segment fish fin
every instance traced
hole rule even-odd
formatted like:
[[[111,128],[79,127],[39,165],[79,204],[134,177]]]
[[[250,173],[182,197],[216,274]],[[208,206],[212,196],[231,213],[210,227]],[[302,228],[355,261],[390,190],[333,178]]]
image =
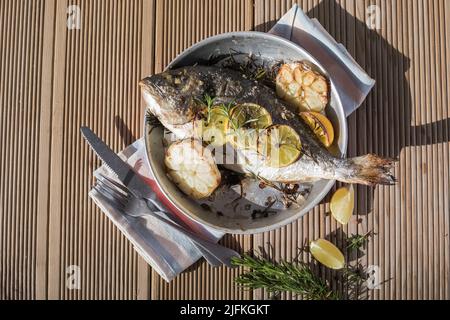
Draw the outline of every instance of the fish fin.
[[[396,179],[390,172],[392,168],[395,163],[394,159],[383,158],[373,154],[368,154],[366,155],[349,159],[352,170],[351,175],[345,179],[346,182],[363,184],[367,185],[372,186],[379,184],[386,185],[392,185],[396,183]]]

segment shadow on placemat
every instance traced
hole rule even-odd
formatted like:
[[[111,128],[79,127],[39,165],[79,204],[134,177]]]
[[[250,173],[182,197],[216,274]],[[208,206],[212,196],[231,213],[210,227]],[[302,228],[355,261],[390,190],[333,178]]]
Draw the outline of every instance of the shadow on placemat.
[[[360,42],[364,44],[364,35],[366,48],[371,53],[365,53],[365,58],[359,55],[354,58],[377,83],[366,99],[369,103],[363,103],[361,107],[349,117],[349,123],[354,119],[366,118],[366,136],[358,135],[358,145],[365,147],[357,152],[374,153],[386,157],[398,159],[401,151],[404,147],[429,145],[449,141],[447,131],[450,127],[450,119],[445,119],[418,126],[412,125],[412,100],[410,87],[405,74],[410,67],[411,59],[392,46],[375,30],[369,29],[365,23],[355,18],[333,0],[325,0],[306,13],[308,16],[317,19],[332,36],[336,38],[336,32],[327,27],[328,23],[319,15],[333,7],[333,15],[338,18],[343,27],[339,28],[341,34],[347,31],[346,25],[350,20],[354,25],[356,41],[361,37]],[[363,215],[372,211],[374,188],[358,186],[358,214]],[[273,20],[257,26],[254,30],[268,32],[278,20]],[[349,138],[348,157],[355,156],[354,152],[357,148],[355,141]],[[368,199],[360,196],[366,194],[372,194]],[[330,196],[324,199],[323,203],[329,202]],[[357,134],[350,129],[349,136]],[[375,118],[383,118],[377,122]],[[385,132],[384,128],[388,128],[388,133]],[[379,72],[382,67],[382,74]]]

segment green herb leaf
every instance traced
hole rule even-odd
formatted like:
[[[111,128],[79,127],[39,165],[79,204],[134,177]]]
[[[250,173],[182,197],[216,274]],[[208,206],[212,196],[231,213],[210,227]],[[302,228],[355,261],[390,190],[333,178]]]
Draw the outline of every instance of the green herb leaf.
[[[300,263],[297,264],[285,261],[275,263],[267,259],[259,257],[253,257],[245,253],[241,258],[233,258],[232,263],[237,266],[247,267],[251,270],[235,278],[235,282],[242,287],[249,289],[254,289],[263,288],[267,290],[271,293],[278,293],[286,291],[301,295],[306,299],[311,300],[335,300],[339,298],[339,295],[330,289],[326,282],[314,274],[310,268],[306,264]]]
[[[355,250],[360,249],[366,245],[369,237],[370,237],[371,233],[371,231],[370,231],[363,235],[355,234],[347,238],[347,249],[350,249]]]

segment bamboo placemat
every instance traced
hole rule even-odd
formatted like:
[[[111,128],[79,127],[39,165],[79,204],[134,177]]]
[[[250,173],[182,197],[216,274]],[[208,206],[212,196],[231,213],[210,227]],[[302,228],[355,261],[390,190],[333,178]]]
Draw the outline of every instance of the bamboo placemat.
[[[208,36],[228,31],[247,30],[267,31],[292,5],[291,1],[250,0],[188,1],[139,0],[131,1],[6,0],[0,2],[0,176],[0,299],[66,299],[111,298],[150,299],[236,299],[269,298],[262,290],[244,293],[233,285],[233,278],[243,270],[212,269],[204,262],[197,263],[168,285],[142,261],[129,243],[88,198],[87,193],[93,183],[92,172],[100,164],[81,137],[78,127],[88,125],[118,151],[141,135],[143,105],[137,84],[144,75],[160,71],[183,49]],[[347,258],[354,263],[358,260],[363,266],[377,265],[382,283],[378,290],[370,290],[360,298],[379,299],[449,299],[449,163],[450,120],[449,75],[450,35],[450,3],[445,0],[398,0],[394,1],[342,0],[306,0],[297,2],[309,16],[317,18],[336,40],[343,43],[360,64],[378,83],[363,105],[349,119],[349,156],[371,152],[400,159],[394,173],[400,182],[394,187],[356,188],[356,214],[348,227],[340,227],[329,215],[328,197],[317,207],[297,222],[275,231],[253,236],[226,236],[222,243],[245,252],[269,245],[276,259],[310,258],[298,250],[309,240],[325,236],[343,248],[345,235],[374,231],[367,246],[356,255],[346,252]],[[71,264],[80,268],[80,290],[69,290],[66,282]],[[380,13],[380,28],[370,29],[366,24],[369,5]],[[67,10],[71,4],[80,14],[80,29],[68,29],[67,22],[74,12]],[[320,267],[316,270],[339,290],[345,290],[329,271]],[[297,298],[284,293],[280,298]]]

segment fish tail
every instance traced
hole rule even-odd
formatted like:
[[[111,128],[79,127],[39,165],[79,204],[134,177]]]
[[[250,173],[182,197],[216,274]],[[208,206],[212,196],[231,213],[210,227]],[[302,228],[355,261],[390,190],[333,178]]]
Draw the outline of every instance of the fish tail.
[[[373,186],[378,184],[387,185],[392,185],[396,183],[396,179],[390,172],[395,162],[394,159],[383,158],[373,154],[368,154],[363,156],[348,159],[351,169],[349,174],[341,181],[352,183],[364,184],[366,185]]]

